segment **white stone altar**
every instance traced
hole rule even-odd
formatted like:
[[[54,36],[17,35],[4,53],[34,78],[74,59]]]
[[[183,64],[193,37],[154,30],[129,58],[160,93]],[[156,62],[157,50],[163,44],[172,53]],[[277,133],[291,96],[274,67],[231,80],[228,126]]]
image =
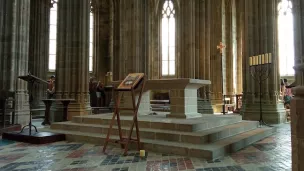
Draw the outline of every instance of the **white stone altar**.
[[[198,113],[197,106],[197,90],[202,87],[211,84],[211,81],[207,80],[190,79],[186,78],[180,79],[173,79],[151,80],[147,80],[142,99],[139,109],[139,115],[146,115],[151,113],[150,96],[150,90],[169,90],[170,102],[170,106],[171,110],[167,117],[172,118],[188,118],[201,117],[201,113]],[[132,107],[132,101],[131,94],[125,93],[123,97],[122,102],[123,107]],[[119,84],[120,81],[113,82],[114,86]],[[122,114],[127,114],[127,111],[121,111]],[[139,99],[137,95],[136,100]]]

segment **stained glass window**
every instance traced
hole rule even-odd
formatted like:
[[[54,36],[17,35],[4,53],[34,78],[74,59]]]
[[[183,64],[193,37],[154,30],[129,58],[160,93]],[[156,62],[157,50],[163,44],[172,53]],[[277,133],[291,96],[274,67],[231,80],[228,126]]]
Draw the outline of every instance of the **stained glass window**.
[[[294,44],[293,21],[292,6],[292,2],[289,0],[281,0],[281,1],[278,6],[279,15],[278,18],[278,23],[279,43],[279,57],[280,75],[283,76],[293,76],[294,74],[294,68],[293,70],[294,62]]]
[[[48,67],[50,71],[55,71],[56,67],[56,52],[57,30],[57,5],[55,2],[50,10],[50,28],[49,47],[49,65]],[[89,60],[89,71],[92,72],[93,70],[93,15],[94,14],[90,13],[90,35]]]
[[[175,75],[175,57],[176,59],[175,50],[175,11],[173,2],[170,0],[166,0],[163,5],[162,14],[162,31],[161,29],[162,37],[162,75],[165,76],[170,76]]]

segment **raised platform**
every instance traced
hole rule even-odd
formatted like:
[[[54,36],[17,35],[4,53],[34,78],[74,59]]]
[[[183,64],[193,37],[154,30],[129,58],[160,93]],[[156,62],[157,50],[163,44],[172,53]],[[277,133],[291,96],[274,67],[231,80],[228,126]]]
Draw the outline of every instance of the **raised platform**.
[[[0,126],[0,135],[1,137],[2,133],[6,132],[19,131],[21,130],[21,125],[17,124],[13,125],[9,125],[5,127],[4,128]]]
[[[65,136],[64,134],[49,132],[38,132],[32,131],[32,133],[30,136],[28,130],[24,130],[21,134],[20,131],[10,132],[6,132],[2,134],[2,139],[5,139],[15,141],[28,143],[35,144],[42,144],[51,143],[59,141],[63,141],[65,140]]]
[[[210,159],[215,159],[239,150],[274,133],[275,128],[258,128],[258,122],[254,121],[242,121],[241,115],[222,115],[218,116],[212,115],[204,115],[200,118],[186,119],[170,119],[165,117],[165,115],[159,115],[155,116],[138,116],[142,149],[149,151],[195,157]],[[112,115],[113,114],[105,114],[101,115],[79,116],[73,117],[73,121],[68,122],[53,123],[50,131],[66,134],[66,139],[69,141],[83,142],[103,145]],[[128,135],[132,117],[130,116],[121,116],[122,127],[123,135]],[[115,125],[111,139],[118,139],[118,131]],[[132,144],[130,147],[136,149],[136,144]],[[136,136],[134,132],[133,136]]]

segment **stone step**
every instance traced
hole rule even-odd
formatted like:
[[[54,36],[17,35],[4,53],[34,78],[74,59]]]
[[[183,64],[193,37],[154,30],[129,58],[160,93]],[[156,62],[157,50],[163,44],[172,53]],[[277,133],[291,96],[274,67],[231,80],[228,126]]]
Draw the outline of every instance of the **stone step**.
[[[166,154],[172,154],[193,157],[204,158],[209,160],[213,160],[224,156],[233,152],[235,152],[251,144],[271,135],[275,132],[275,128],[258,128],[256,129],[232,136],[210,144],[206,144],[200,145],[186,143],[176,142],[172,142],[157,140],[153,140],[141,138],[141,148],[147,151],[151,151]],[[66,135],[66,140],[71,141],[103,145],[106,135],[102,134],[94,133],[86,133],[74,131],[52,130],[46,130],[49,131],[58,133],[62,133]],[[133,143],[128,146],[132,149],[136,149],[136,144]],[[111,136],[111,139],[118,140],[118,136]],[[117,143],[114,145],[118,147]]]
[[[192,132],[171,131],[147,128],[140,128],[140,137],[145,139],[158,140],[178,142],[182,142],[194,144],[201,144],[214,142],[222,139],[242,133],[248,131],[258,128],[258,122],[254,121],[243,121],[238,123],[202,131]],[[81,132],[105,134],[105,136],[108,132],[109,125],[84,124],[69,122],[60,122],[58,123],[54,123],[51,125],[51,129],[71,131],[76,131]],[[129,135],[130,127],[122,127],[122,132],[123,136]],[[118,135],[118,127],[114,126],[112,130],[112,135]],[[136,136],[135,127],[132,135],[135,137]]]
[[[143,117],[139,116],[138,118],[139,128],[148,128],[166,130],[177,131],[188,132],[192,132],[214,128],[232,124],[237,123],[242,121],[242,116],[238,115],[229,116],[225,115],[214,117],[214,115],[204,115],[200,118],[193,118],[184,120],[182,119],[174,119],[162,117],[158,115],[157,117],[153,116],[145,116]],[[72,122],[77,123],[87,124],[108,125],[110,124],[112,118],[112,114],[103,114],[103,116],[98,115],[78,116],[73,117]],[[132,122],[133,116],[121,116],[121,125],[124,127],[130,127],[133,121]],[[116,120],[115,123],[116,125]]]

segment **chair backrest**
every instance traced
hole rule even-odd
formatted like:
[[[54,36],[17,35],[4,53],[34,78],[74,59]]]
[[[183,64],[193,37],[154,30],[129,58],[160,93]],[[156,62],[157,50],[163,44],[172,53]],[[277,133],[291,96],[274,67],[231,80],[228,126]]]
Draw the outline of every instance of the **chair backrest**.
[[[1,123],[2,121],[4,128],[5,126],[7,116],[5,116],[9,113],[11,113],[11,119],[8,120],[10,120],[10,124],[14,124],[15,120],[15,93],[13,92],[1,90],[0,93],[0,116],[3,116],[1,117],[0,118]]]

